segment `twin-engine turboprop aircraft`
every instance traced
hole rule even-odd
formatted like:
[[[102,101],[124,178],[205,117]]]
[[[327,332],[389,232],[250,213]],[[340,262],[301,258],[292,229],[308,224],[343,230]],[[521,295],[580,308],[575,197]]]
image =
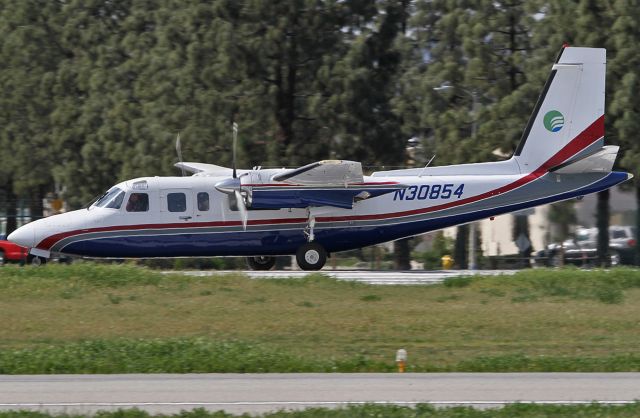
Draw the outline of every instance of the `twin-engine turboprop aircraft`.
[[[605,49],[564,47],[558,57],[514,155],[507,161],[376,172],[364,177],[360,163],[351,161],[321,161],[294,169],[267,169],[239,170],[233,169],[203,163],[180,163],[176,165],[195,174],[188,177],[145,177],[122,182],[109,190],[88,208],[35,221],[20,228],[8,236],[11,241],[30,248],[33,255],[44,257],[57,253],[94,257],[118,257],[246,256],[253,269],[270,269],[274,264],[274,256],[295,254],[302,270],[322,269],[328,254],[398,239],[539,205],[577,197],[609,188],[630,178],[631,174],[611,171],[619,148],[604,145]]]

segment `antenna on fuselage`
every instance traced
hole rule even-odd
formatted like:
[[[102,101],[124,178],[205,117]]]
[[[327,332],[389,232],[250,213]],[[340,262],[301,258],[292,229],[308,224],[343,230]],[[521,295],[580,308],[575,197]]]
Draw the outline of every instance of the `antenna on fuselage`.
[[[185,171],[182,163],[183,163],[182,155],[181,150],[181,146],[180,133],[177,134],[176,145],[176,150],[178,157],[180,165],[182,176],[185,176]]]
[[[426,169],[434,159],[436,156],[436,154],[434,154],[428,162],[423,168],[420,173],[418,177],[422,177],[423,174]]]

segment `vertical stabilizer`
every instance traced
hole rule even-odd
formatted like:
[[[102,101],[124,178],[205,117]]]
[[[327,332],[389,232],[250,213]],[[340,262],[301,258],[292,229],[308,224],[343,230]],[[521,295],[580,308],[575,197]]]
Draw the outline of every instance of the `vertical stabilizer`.
[[[598,151],[604,144],[604,113],[606,49],[564,47],[554,65],[541,95],[531,116],[515,153],[515,157],[523,173],[544,170],[578,159]]]

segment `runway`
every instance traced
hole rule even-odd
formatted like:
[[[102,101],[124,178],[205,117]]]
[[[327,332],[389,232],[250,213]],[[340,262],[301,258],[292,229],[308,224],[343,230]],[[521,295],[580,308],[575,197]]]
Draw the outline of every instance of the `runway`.
[[[630,403],[640,398],[640,373],[450,373],[408,374],[200,374],[178,375],[157,374],[145,375],[62,375],[0,376],[0,410],[14,410],[23,409],[55,412],[84,413],[135,407],[153,413],[170,413],[197,408],[212,410],[224,410],[230,413],[258,413],[283,409],[304,409],[310,407],[334,407],[366,403],[392,404],[413,406],[418,403],[429,403],[440,406],[468,405],[478,407],[493,407],[515,402],[556,403],[568,404],[598,402],[612,404]]]
[[[359,282],[376,285],[425,285],[441,283],[448,278],[477,275],[514,275],[517,270],[452,270],[430,271],[417,270],[403,271],[350,270],[335,270],[325,269],[317,272],[339,280]],[[240,273],[254,279],[302,278],[315,272],[294,270],[254,271],[250,270],[238,271],[208,271],[180,271],[179,274],[203,277],[224,274],[236,274]],[[175,272],[165,271],[165,273],[177,273]]]

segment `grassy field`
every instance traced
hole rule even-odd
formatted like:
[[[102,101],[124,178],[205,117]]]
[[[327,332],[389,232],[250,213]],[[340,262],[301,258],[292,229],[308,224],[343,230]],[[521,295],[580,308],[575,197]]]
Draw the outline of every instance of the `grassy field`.
[[[162,274],[135,266],[80,263],[70,266],[52,265],[41,268],[22,268],[11,266],[0,268],[0,373],[177,371],[393,371],[395,350],[403,347],[409,352],[409,371],[640,371],[640,303],[640,271],[628,269],[583,271],[577,270],[530,270],[513,276],[452,279],[438,286],[375,286],[337,281],[315,274],[304,279],[254,280],[238,275],[199,278]]]
[[[365,417],[404,418],[543,418],[547,417],[562,418],[631,418],[640,416],[640,403],[621,406],[592,405],[564,406],[518,404],[496,409],[479,410],[465,407],[447,408],[434,408],[428,405],[418,405],[414,408],[394,406],[381,406],[371,405],[355,406],[334,410],[320,408],[308,409],[303,411],[277,412],[258,415],[263,418],[342,418]],[[175,418],[248,418],[250,415],[235,415],[222,412],[210,412],[200,409],[169,416]],[[0,412],[0,418],[49,418],[53,417],[62,418],[81,418],[81,415],[71,415],[67,414],[53,415],[37,412],[12,412]],[[137,410],[105,412],[94,415],[98,418],[141,418],[162,417],[159,415],[153,415]]]

